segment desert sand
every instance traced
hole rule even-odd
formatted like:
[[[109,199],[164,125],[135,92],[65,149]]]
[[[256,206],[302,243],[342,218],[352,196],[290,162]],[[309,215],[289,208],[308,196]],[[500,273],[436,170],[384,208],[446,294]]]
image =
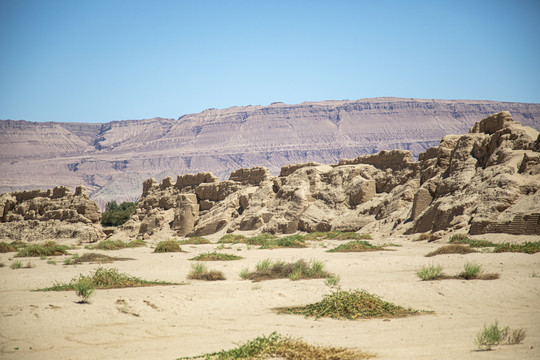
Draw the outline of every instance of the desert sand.
[[[11,270],[14,253],[0,254],[0,319],[0,359],[173,359],[232,348],[253,338],[273,332],[300,338],[310,343],[359,349],[375,354],[377,359],[540,359],[540,276],[540,254],[508,253],[476,253],[464,255],[442,255],[428,258],[423,256],[448,242],[446,238],[431,243],[404,236],[380,239],[374,234],[373,244],[394,243],[392,250],[360,253],[331,253],[325,252],[343,242],[335,240],[312,242],[308,248],[262,250],[244,245],[229,245],[218,251],[243,256],[244,260],[234,261],[205,262],[208,268],[222,271],[228,280],[214,282],[186,280],[193,261],[188,260],[198,254],[216,249],[218,245],[184,245],[182,253],[152,253],[157,240],[150,241],[147,247],[110,251],[78,249],[69,252],[81,254],[90,251],[135,259],[105,264],[64,265],[61,257],[57,257],[57,266],[38,258],[21,258],[24,265],[30,260],[34,268]],[[341,275],[341,289],[364,289],[398,305],[435,312],[402,318],[356,320],[314,319],[301,316],[277,314],[272,308],[313,303],[332,291],[323,279],[294,281],[283,279],[255,283],[240,279],[239,271],[267,258],[287,261],[316,259],[324,262],[328,271]],[[35,292],[31,290],[50,286],[55,282],[67,282],[80,274],[90,274],[100,266],[117,269],[121,272],[149,280],[160,280],[185,283],[181,285],[98,290],[88,304],[79,304],[75,291],[55,292]],[[491,351],[476,351],[474,340],[483,325],[496,321],[513,329],[524,328],[527,334],[522,344],[497,346]],[[501,274],[498,280],[456,280],[420,281],[415,272],[424,265],[441,264],[447,274],[458,274],[467,261],[480,263],[485,271]],[[475,237],[498,241],[539,241],[538,236],[485,235]],[[216,243],[220,233],[208,238]]]

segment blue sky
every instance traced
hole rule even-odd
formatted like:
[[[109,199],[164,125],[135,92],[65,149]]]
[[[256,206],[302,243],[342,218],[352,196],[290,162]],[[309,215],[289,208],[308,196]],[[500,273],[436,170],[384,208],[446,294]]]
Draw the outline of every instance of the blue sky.
[[[540,103],[540,1],[372,1],[276,1],[56,0],[0,0],[0,119],[76,122],[106,122],[114,120],[151,118],[157,116],[174,118],[209,108],[223,108],[238,105],[265,105],[278,101],[294,104],[304,101],[355,99],[384,96],[448,99],[475,99]]]

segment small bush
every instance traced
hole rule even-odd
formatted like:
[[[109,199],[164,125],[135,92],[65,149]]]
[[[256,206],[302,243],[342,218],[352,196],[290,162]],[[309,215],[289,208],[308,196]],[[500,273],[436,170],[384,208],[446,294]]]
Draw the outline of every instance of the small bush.
[[[152,281],[145,280],[122,273],[118,273],[118,269],[108,269],[100,267],[95,270],[94,274],[87,276],[81,275],[78,277],[73,279],[68,283],[56,283],[51,287],[35,290],[38,291],[61,291],[74,290],[74,284],[79,282],[82,278],[89,278],[96,289],[109,289],[116,288],[139,287],[162,285],[179,285],[179,283],[174,283],[156,280]]]
[[[540,241],[535,242],[525,242],[521,244],[512,244],[508,243],[500,244],[495,245],[494,253],[511,252],[519,252],[523,253],[532,254],[540,252]]]
[[[67,251],[68,247],[64,245],[60,245],[53,241],[49,241],[43,244],[37,244],[29,245],[21,249],[14,257],[32,257],[51,256],[68,255]]]
[[[374,356],[370,354],[356,350],[350,350],[342,348],[324,347],[323,346],[311,345],[299,339],[293,339],[289,337],[284,337],[274,332],[268,336],[259,337],[235,348],[230,350],[225,350],[218,352],[205,354],[193,357],[182,357],[177,360],[197,359],[214,360],[255,359],[280,359],[291,360],[312,359],[353,360],[368,359]]]
[[[304,236],[304,240],[317,240],[315,241],[322,240],[372,240],[371,235],[367,234],[360,234],[353,232],[330,231],[328,232],[317,232],[309,233]]]
[[[214,252],[210,252],[201,254],[193,258],[192,258],[188,260],[205,261],[230,261],[243,259],[243,257],[235,255],[223,253],[219,253],[215,251]]]
[[[469,247],[458,244],[453,244],[449,245],[446,245],[441,247],[436,250],[429,253],[425,255],[425,257],[429,257],[446,254],[461,254],[476,253],[477,251]]]
[[[225,280],[225,277],[221,271],[212,270],[208,270],[203,263],[196,263],[191,266],[192,270],[188,275],[188,279],[203,280],[212,281],[221,280]]]
[[[136,204],[132,202],[122,202],[119,206],[116,201],[112,201],[107,203],[106,207],[106,211],[102,215],[102,219],[101,224],[105,227],[113,226],[117,226],[121,225],[125,223],[130,219],[131,215],[135,210]]]
[[[496,320],[493,324],[488,327],[484,324],[483,330],[478,333],[475,342],[477,345],[479,350],[491,350],[491,347],[498,345],[504,341],[508,335],[509,327],[500,328],[498,323]]]
[[[341,279],[340,275],[335,274],[331,274],[330,276],[326,278],[326,285],[330,287],[338,287]]]
[[[111,263],[115,261],[117,261],[134,260],[130,258],[114,257],[112,257],[104,254],[96,253],[86,253],[79,257],[75,257],[74,255],[73,259],[72,264],[80,264],[85,262],[92,263]]]
[[[347,243],[340,245],[333,249],[328,250],[327,252],[367,252],[371,251],[386,250],[381,247],[373,245],[366,241],[360,240],[355,241],[351,241]]]
[[[154,251],[154,253],[163,253],[178,252],[182,252],[182,250],[178,241],[174,240],[166,240],[158,243]]]
[[[526,335],[526,333],[524,329],[518,329],[514,330],[511,330],[506,341],[506,344],[511,345],[519,344],[525,339]]]
[[[146,242],[140,239],[136,239],[131,241],[127,243],[120,240],[104,240],[94,245],[88,246],[88,249],[111,250],[117,250],[126,248],[130,248],[146,246]]]
[[[72,258],[66,257],[64,260],[63,264],[66,265],[73,265],[73,261]]]
[[[400,317],[413,314],[417,314],[420,312],[410,309],[406,309],[402,307],[382,300],[377,296],[369,293],[363,290],[348,291],[340,290],[324,296],[323,300],[317,303],[295,307],[279,308],[275,310],[281,313],[296,314],[303,315],[308,317],[312,316],[316,318],[325,317],[354,320],[363,318],[386,317]]]
[[[48,258],[47,263],[52,265],[56,265],[57,263],[55,259],[49,259]]]
[[[240,235],[226,234],[217,242],[220,243],[234,243],[232,244],[241,243],[246,243],[247,238],[243,235]]]
[[[304,241],[302,235],[290,235],[292,236],[287,236],[266,241],[261,245],[260,249],[264,249],[285,248],[283,247],[292,248],[303,248],[307,246]]]
[[[18,250],[14,246],[3,241],[1,242],[0,243],[0,253],[14,252]]]
[[[259,262],[256,266],[256,271],[245,274],[245,270],[243,270],[242,278],[248,279],[254,281],[259,281],[284,278],[288,278],[292,280],[306,279],[325,278],[329,277],[331,274],[326,271],[322,262],[312,260],[309,264],[303,260],[299,260],[294,263],[287,263],[280,261],[273,262],[268,259]]]
[[[424,281],[431,280],[435,280],[441,278],[443,269],[441,265],[435,265],[431,265],[422,267],[418,272],[417,270],[417,276],[421,278]]]
[[[471,247],[475,248],[494,247],[496,246],[496,244],[492,242],[485,240],[478,240],[472,239],[462,234],[456,234],[451,237],[449,242],[453,244],[467,244]]]
[[[460,276],[461,277],[468,280],[469,279],[473,279],[477,278],[480,273],[482,269],[481,265],[467,262],[464,267],[464,272],[461,273]]]
[[[179,244],[182,245],[189,245],[187,244],[196,245],[207,244],[211,244],[211,242],[207,239],[203,237],[199,237],[197,236],[195,237],[191,237],[187,239],[179,241]]]
[[[10,266],[11,269],[18,269],[22,268],[22,262],[18,260],[14,261],[13,261]]]
[[[79,281],[73,284],[73,287],[76,293],[81,299],[78,303],[87,303],[89,302],[89,298],[93,295],[95,291],[95,287],[91,279],[87,277],[84,277],[79,279]]]

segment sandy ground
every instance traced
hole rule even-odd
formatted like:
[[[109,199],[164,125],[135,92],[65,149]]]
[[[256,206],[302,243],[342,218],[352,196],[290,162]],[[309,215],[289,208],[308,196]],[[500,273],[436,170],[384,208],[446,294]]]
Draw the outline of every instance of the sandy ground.
[[[49,286],[56,282],[67,282],[79,274],[90,274],[100,264],[64,265],[62,257],[57,257],[57,266],[37,258],[22,258],[23,264],[30,260],[34,268],[13,270],[9,266],[15,253],[0,254],[0,297],[0,359],[173,359],[226,349],[273,331],[302,338],[310,343],[356,348],[376,354],[378,359],[540,359],[540,277],[533,277],[533,273],[540,275],[540,253],[529,255],[520,253],[449,255],[426,258],[425,254],[443,245],[444,241],[434,243],[414,242],[404,238],[376,239],[373,243],[392,242],[400,245],[392,250],[363,253],[328,253],[339,241],[314,242],[310,248],[262,250],[237,244],[221,251],[243,256],[243,261],[207,262],[208,268],[223,271],[228,280],[212,282],[186,280],[192,261],[187,260],[200,253],[214,250],[218,245],[185,245],[185,253],[154,254],[151,247],[98,252],[136,259],[103,265],[146,279],[185,282],[184,285],[106,290],[98,290],[89,304],[78,304],[75,292],[34,292],[30,290]],[[305,318],[301,316],[276,314],[271,308],[316,302],[331,291],[324,280],[276,280],[254,283],[239,279],[240,270],[248,266],[253,270],[256,263],[267,258],[287,261],[316,259],[324,262],[328,271],[340,274],[342,289],[364,289],[396,304],[417,309],[434,311],[434,314],[400,318],[351,321]],[[527,330],[523,344],[499,346],[490,351],[475,351],[474,338],[485,323],[491,324],[496,319],[503,325]],[[490,281],[464,280],[421,281],[415,274],[422,265],[441,264],[447,274],[458,274],[468,260],[482,264],[484,271],[500,273],[500,279]],[[489,239],[538,241],[538,237],[515,237],[498,235]],[[81,249],[72,251],[81,254],[90,250]]]

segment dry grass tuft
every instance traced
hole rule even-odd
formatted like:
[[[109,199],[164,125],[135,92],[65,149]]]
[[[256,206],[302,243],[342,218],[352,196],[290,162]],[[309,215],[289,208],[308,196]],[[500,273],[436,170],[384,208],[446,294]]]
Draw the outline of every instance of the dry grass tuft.
[[[183,240],[180,240],[179,243],[181,245],[196,245],[207,244],[211,244],[211,242],[207,239],[203,237],[195,236],[196,237],[191,237],[187,239]]]
[[[48,241],[43,244],[37,244],[29,245],[21,249],[14,257],[35,257],[52,256],[67,255],[68,246],[64,245],[60,245],[53,241]]]
[[[347,243],[340,245],[333,249],[326,251],[329,252],[368,252],[372,251],[389,250],[379,246],[373,245],[366,241],[362,240],[357,240],[355,241],[351,241]]]
[[[154,251],[154,253],[162,253],[179,252],[183,252],[178,241],[176,240],[166,240],[158,243]]]
[[[213,281],[222,280],[226,280],[224,274],[220,271],[212,270],[208,270],[203,263],[197,263],[192,265],[192,270],[188,275],[188,279],[199,280]]]
[[[146,242],[143,240],[137,239],[131,241],[127,243],[120,240],[104,240],[94,245],[87,246],[86,249],[112,250],[117,250],[126,248],[130,248],[146,246]]]
[[[446,254],[461,254],[476,253],[477,251],[469,247],[457,244],[450,244],[452,245],[447,245],[440,247],[440,248],[425,255],[425,257],[429,257]]]
[[[14,252],[17,251],[16,247],[11,244],[5,243],[7,242],[2,241],[1,243],[0,241],[0,253]]]
[[[243,259],[243,257],[231,254],[221,253],[219,253],[216,251],[212,252],[210,252],[201,254],[193,258],[192,258],[188,260],[205,261],[230,261]]]

